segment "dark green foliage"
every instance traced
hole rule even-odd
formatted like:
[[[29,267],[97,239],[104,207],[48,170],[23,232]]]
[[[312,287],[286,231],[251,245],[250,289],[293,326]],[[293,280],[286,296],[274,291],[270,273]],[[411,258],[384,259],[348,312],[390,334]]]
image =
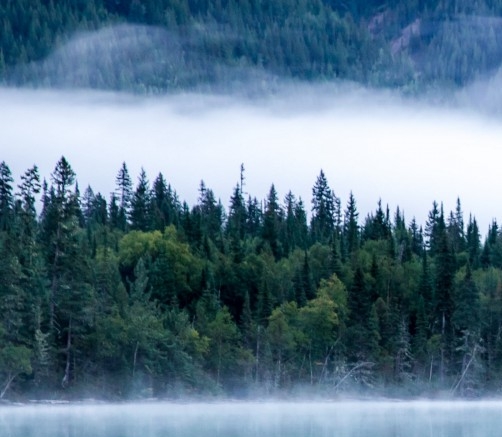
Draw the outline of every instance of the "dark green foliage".
[[[283,213],[282,209],[278,203],[278,197],[274,185],[272,185],[268,195],[263,216],[262,237],[264,241],[270,248],[275,258],[278,259],[282,254],[282,246],[279,238],[283,220]]]
[[[10,169],[3,160],[0,164],[0,231],[8,231],[13,226],[13,219],[14,199],[12,183],[13,183],[13,178]]]
[[[354,196],[351,191],[345,212],[344,221],[343,233],[344,247],[348,257],[352,256],[354,252],[358,251],[360,240],[360,236],[358,220],[358,213]]]
[[[481,251],[479,230],[477,224],[476,219],[470,216],[468,226],[467,224],[466,240],[469,262],[471,266],[475,269],[479,267],[480,263],[480,253]]]
[[[426,383],[427,390],[446,389],[457,395],[471,396],[496,391],[502,372],[502,277],[499,255],[502,241],[496,220],[490,226],[482,254],[476,221],[470,217],[465,235],[460,202],[446,224],[443,210],[435,202],[427,225],[428,246],[424,247],[421,229],[413,219],[408,228],[398,207],[392,225],[388,213],[379,206],[360,227],[354,195],[350,195],[342,227],[339,204],[320,173],[313,193],[324,193],[309,227],[302,202],[289,192],[281,206],[273,184],[263,208],[252,196],[245,203],[242,193],[243,181],[233,190],[228,215],[212,191],[201,183],[198,202],[193,207],[181,202],[161,174],[150,189],[146,173],[142,171],[130,205],[120,192],[112,194],[109,203],[89,186],[80,200],[75,173],[65,157],[60,158],[49,181],[42,184],[42,211],[37,219],[35,205],[41,187],[36,166],[22,174],[19,193],[12,193],[13,176],[3,162],[4,227],[0,231],[0,373],[4,381],[0,396],[45,396],[49,392],[68,399],[90,390],[103,397],[171,396],[175,393],[242,393],[246,390],[258,390],[276,394],[304,384],[337,390],[358,386],[383,392],[395,384],[414,391],[417,383]],[[124,188],[128,186],[125,163],[121,171]],[[334,213],[322,213],[325,200]]]
[[[353,282],[348,294],[348,309],[349,313],[347,322],[348,328],[348,342],[351,352],[348,358],[354,363],[374,360],[377,355],[378,341],[379,337],[377,315],[371,296],[371,290],[366,281],[364,273],[360,267],[355,270]],[[357,344],[356,348],[352,347]]]
[[[322,169],[312,189],[313,198],[312,199],[312,217],[310,225],[313,240],[325,244],[332,238],[335,231],[335,216],[338,214],[336,210],[336,196],[330,188],[324,173]]]
[[[116,212],[114,207],[113,222],[116,222],[118,227],[124,231],[126,228],[133,194],[132,183],[126,164],[124,162],[116,177],[116,195],[111,199],[114,206],[118,201],[118,209]]]
[[[375,86],[399,87],[406,92],[462,86],[479,77],[497,70],[502,61],[500,15],[502,7],[498,2],[484,0],[464,5],[433,1],[351,2],[288,0],[278,0],[273,3],[249,0],[212,2],[185,0],[168,1],[136,0],[119,1],[101,0],[48,2],[44,0],[4,1],[0,6],[0,15],[4,18],[0,26],[0,81],[9,83],[100,88],[155,92],[167,90],[221,88],[237,89],[257,78],[259,83],[270,74],[307,80],[345,79]],[[76,50],[77,43],[68,43],[75,35],[86,42],[84,50]],[[118,26],[108,31],[102,29],[117,24],[128,23],[135,27]],[[103,30],[95,40],[85,32]]]
[[[163,231],[168,226],[178,223],[180,211],[180,206],[176,194],[171,187],[165,180],[163,175],[160,172],[153,184],[151,203],[151,209],[152,229]]]
[[[130,210],[129,214],[131,229],[145,231],[149,229],[151,220],[149,216],[151,211],[150,204],[150,188],[148,179],[145,171],[141,168],[141,172],[138,178],[138,183],[136,189],[133,194],[130,203]]]
[[[474,334],[479,332],[480,324],[480,305],[479,292],[473,279],[470,264],[467,264],[465,276],[458,286],[456,291],[455,300],[455,308],[452,316],[452,320],[456,330],[460,332],[468,331]]]

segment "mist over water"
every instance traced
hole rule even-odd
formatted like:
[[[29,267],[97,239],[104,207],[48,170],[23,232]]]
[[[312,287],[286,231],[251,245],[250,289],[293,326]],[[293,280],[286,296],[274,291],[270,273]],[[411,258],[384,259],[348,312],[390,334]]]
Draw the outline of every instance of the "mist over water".
[[[0,408],[0,433],[10,437],[139,437],[194,437],[199,436],[230,437],[305,437],[310,436],[357,437],[486,437],[496,435],[502,425],[500,410],[501,402],[360,402],[350,402],[299,403],[200,403],[186,404],[166,403],[111,405],[45,405]]]
[[[370,212],[375,210],[379,199],[394,212],[398,205],[409,222],[415,216],[419,224],[424,224],[433,201],[444,202],[445,214],[455,208],[456,198],[460,197],[466,221],[470,213],[476,216],[481,232],[485,233],[492,218],[502,218],[502,204],[497,201],[501,191],[492,179],[498,174],[501,155],[502,127],[495,116],[481,112],[474,107],[475,88],[462,91],[455,105],[433,105],[427,102],[401,98],[395,93],[369,90],[350,84],[307,85],[290,83],[270,94],[254,98],[233,94],[182,93],[153,97],[110,92],[0,89],[1,159],[6,161],[17,178],[28,168],[37,163],[42,175],[48,179],[58,159],[65,154],[76,173],[81,191],[89,184],[107,198],[115,187],[115,175],[125,160],[134,181],[143,166],[151,182],[161,171],[182,199],[193,205],[197,200],[200,179],[228,206],[231,193],[239,179],[240,163],[245,165],[245,192],[264,200],[273,182],[281,199],[290,191],[302,198],[310,211],[311,190],[319,171],[323,169],[330,185],[345,207],[350,191],[355,195],[361,220]],[[491,86],[485,85],[485,96]]]

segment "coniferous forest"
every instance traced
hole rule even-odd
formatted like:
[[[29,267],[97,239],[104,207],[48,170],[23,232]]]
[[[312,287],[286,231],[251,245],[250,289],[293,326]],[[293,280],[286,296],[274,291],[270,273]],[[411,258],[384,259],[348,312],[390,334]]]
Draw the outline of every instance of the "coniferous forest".
[[[70,163],[62,156],[50,175],[40,175],[36,166],[14,176],[5,162],[0,163],[0,399],[100,397],[106,399],[224,395],[238,397],[353,393],[476,397],[502,391],[502,234],[496,222],[480,231],[474,216],[464,217],[459,199],[455,211],[444,211],[440,199],[432,204],[425,224],[375,200],[375,210],[364,218],[359,215],[355,195],[340,200],[322,171],[313,183],[311,199],[301,199],[290,192],[247,193],[243,167],[230,199],[222,199],[201,181],[197,204],[188,206],[162,174],[131,177],[125,162],[115,175],[116,189],[110,197],[79,185]],[[9,0],[0,2],[0,80],[2,86],[71,87],[154,93],[169,91],[235,89],[252,81],[268,86],[283,79],[316,82],[346,80],[372,87],[385,87],[411,94],[462,87],[496,72],[502,63],[502,1],[496,0],[465,1],[297,0]]]
[[[499,393],[502,388],[502,239],[497,223],[493,221],[483,242],[474,216],[464,218],[460,201],[451,213],[434,201],[423,225],[375,201],[375,212],[360,218],[355,197],[339,199],[321,170],[312,187],[311,210],[293,193],[278,193],[272,185],[263,202],[246,192],[244,167],[230,199],[222,203],[214,192],[201,181],[197,203],[189,207],[161,173],[151,181],[144,171],[133,182],[125,162],[116,174],[116,189],[109,199],[87,187],[81,191],[70,163],[63,156],[44,180],[35,165],[15,180],[6,162],[0,163],[0,369],[2,398],[73,397],[125,398],[218,395],[240,396],[293,394],[303,392],[332,395],[359,392],[376,394],[477,396]]]
[[[407,93],[462,87],[478,78],[493,74],[502,64],[502,2],[498,0],[465,1],[365,0],[277,0],[272,2],[257,0],[88,0],[84,1],[8,0],[0,3],[0,81],[6,84],[44,86],[85,87],[155,93],[168,90],[218,88],[236,82],[235,88],[252,78],[262,79],[268,75],[313,81],[344,79],[372,86],[397,88]]]

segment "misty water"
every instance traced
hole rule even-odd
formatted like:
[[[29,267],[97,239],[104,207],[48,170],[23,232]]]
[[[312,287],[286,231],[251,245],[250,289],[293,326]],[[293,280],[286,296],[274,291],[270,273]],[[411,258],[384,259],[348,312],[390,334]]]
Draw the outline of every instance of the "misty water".
[[[362,437],[485,437],[498,435],[502,426],[502,402],[477,401],[467,402],[436,402],[416,401],[412,402],[372,401],[338,401],[334,402],[280,402],[174,403],[154,403],[111,405],[49,405],[5,406],[0,409],[0,435],[7,437],[163,437],[171,436],[184,437],[204,436],[233,437],[304,437],[309,436]]]

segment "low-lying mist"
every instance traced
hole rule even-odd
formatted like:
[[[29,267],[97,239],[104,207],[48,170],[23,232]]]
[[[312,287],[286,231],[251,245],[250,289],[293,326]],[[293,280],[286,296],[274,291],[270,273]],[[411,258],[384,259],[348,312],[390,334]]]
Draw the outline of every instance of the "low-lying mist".
[[[37,164],[42,175],[48,179],[60,155],[65,155],[76,172],[81,191],[89,184],[106,197],[114,190],[117,171],[125,160],[134,181],[143,166],[151,182],[161,171],[182,199],[191,204],[197,201],[199,181],[203,179],[227,207],[232,190],[238,181],[241,162],[245,167],[245,192],[260,199],[265,198],[273,182],[281,199],[290,190],[310,205],[312,185],[322,168],[332,188],[345,205],[351,190],[355,196],[361,218],[376,208],[379,199],[390,207],[392,214],[398,205],[409,222],[414,215],[420,224],[424,223],[433,201],[443,202],[446,214],[455,207],[456,198],[460,197],[466,218],[470,212],[477,217],[481,231],[485,232],[492,218],[502,218],[502,207],[498,197],[496,180],[500,165],[502,129],[496,116],[479,111],[473,104],[482,101],[476,96],[482,85],[465,90],[458,95],[460,103],[436,105],[422,101],[401,98],[395,93],[369,90],[350,84],[307,85],[290,83],[271,94],[251,99],[233,94],[183,93],[152,97],[110,92],[55,90],[0,89],[0,130],[2,134],[2,158],[17,178],[31,165]],[[493,85],[484,85],[484,95],[488,96]]]
[[[4,407],[0,412],[0,424],[10,437],[22,437],[35,435],[39,437],[118,437],[143,436],[147,437],[208,435],[223,437],[278,437],[331,436],[346,437],[355,436],[370,437],[405,436],[482,437],[495,435],[500,426],[500,402],[372,402],[348,402],[271,402],[179,403],[154,403],[115,405],[45,405],[18,407]]]
[[[352,190],[362,218],[376,207],[379,199],[390,207],[392,214],[398,205],[408,221],[414,217],[423,225],[434,200],[444,203],[445,213],[454,208],[457,197],[461,198],[464,214],[475,214],[483,233],[493,218],[502,218],[502,207],[498,201],[495,178],[498,173],[502,128],[497,122],[502,100],[499,74],[480,80],[457,92],[436,92],[416,98],[404,97],[397,91],[372,90],[347,82],[309,84],[285,80],[255,69],[217,64],[207,57],[194,40],[184,40],[158,28],[124,25],[77,36],[60,47],[44,61],[30,65],[17,73],[36,79],[36,88],[0,88],[0,129],[2,133],[2,156],[17,178],[34,163],[47,179],[61,155],[65,155],[76,172],[81,190],[90,185],[106,197],[114,190],[117,171],[125,161],[133,178],[144,168],[151,181],[161,171],[182,199],[191,204],[197,201],[199,181],[203,179],[227,207],[233,187],[238,182],[241,162],[245,167],[245,192],[260,199],[265,198],[273,182],[281,198],[290,190],[309,205],[312,186],[320,170],[324,170],[331,187],[344,204]],[[122,80],[134,91],[140,91],[142,84],[162,73],[165,81],[159,87],[192,90],[159,95],[88,90],[92,88],[119,88]],[[229,37],[218,33],[214,37]]]

